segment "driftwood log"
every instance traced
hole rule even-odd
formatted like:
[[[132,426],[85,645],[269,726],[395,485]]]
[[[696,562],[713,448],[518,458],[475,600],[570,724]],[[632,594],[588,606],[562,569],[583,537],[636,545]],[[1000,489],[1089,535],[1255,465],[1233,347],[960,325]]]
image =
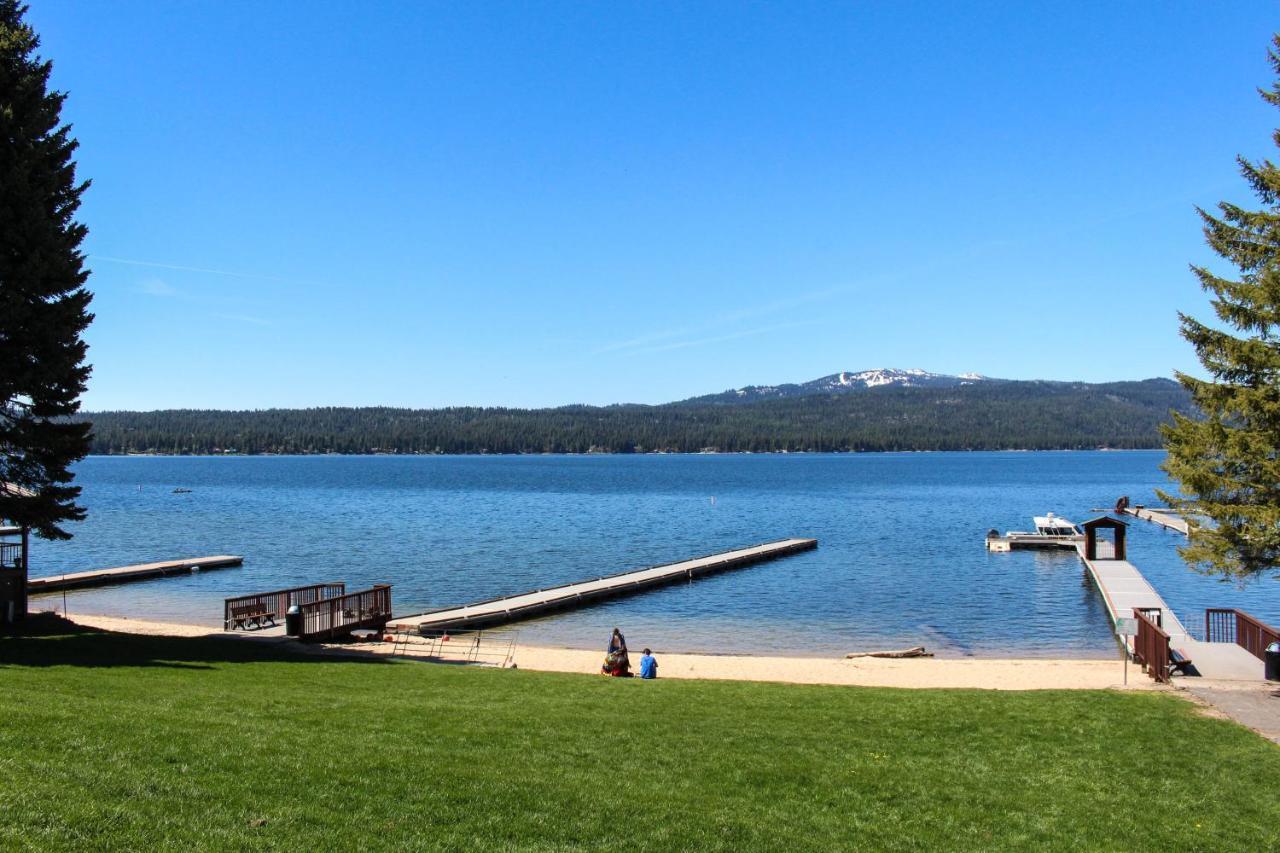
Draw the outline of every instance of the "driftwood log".
[[[924,646],[917,646],[909,649],[850,653],[846,655],[846,659],[865,657],[890,658],[900,658],[933,657],[933,653],[927,652]]]

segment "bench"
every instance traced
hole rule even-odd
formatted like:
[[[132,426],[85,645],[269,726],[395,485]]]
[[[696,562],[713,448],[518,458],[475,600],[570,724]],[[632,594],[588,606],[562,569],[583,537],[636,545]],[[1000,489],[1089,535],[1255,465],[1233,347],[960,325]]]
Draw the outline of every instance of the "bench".
[[[1192,665],[1192,659],[1187,655],[1185,651],[1180,649],[1170,648],[1169,652],[1170,662],[1170,673],[1177,672],[1186,676],[1188,667]]]
[[[269,621],[272,628],[276,626],[275,618],[276,614],[268,610],[263,604],[251,604],[231,608],[231,631],[238,627],[246,630],[250,627],[263,628]]]

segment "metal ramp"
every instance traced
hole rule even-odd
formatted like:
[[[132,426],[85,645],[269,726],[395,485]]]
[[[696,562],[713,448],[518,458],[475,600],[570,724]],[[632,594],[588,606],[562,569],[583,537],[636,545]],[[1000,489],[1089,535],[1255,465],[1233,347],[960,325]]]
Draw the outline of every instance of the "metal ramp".
[[[391,655],[430,660],[439,662],[481,665],[507,669],[514,665],[515,653],[518,643],[518,631],[507,629],[466,631],[457,633],[441,630],[419,630],[416,626],[400,625],[396,627]]]

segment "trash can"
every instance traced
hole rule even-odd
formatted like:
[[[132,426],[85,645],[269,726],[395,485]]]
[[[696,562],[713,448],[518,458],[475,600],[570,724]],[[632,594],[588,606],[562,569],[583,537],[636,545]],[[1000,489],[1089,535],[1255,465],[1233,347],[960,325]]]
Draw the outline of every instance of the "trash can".
[[[303,618],[300,606],[297,604],[293,604],[286,610],[285,621],[286,635],[292,637],[299,637],[303,629]]]
[[[1280,681],[1280,642],[1273,642],[1266,647],[1265,652],[1265,678],[1269,681]]]

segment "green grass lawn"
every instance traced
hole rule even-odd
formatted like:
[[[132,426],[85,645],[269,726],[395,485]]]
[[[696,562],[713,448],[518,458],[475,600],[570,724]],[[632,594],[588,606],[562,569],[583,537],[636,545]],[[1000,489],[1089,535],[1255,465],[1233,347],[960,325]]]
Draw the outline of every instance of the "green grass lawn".
[[[989,849],[995,847],[1222,850],[1275,848],[1280,842],[1280,748],[1231,723],[1206,718],[1178,698],[1150,693],[918,691],[721,682],[627,680],[409,663],[291,656],[276,647],[222,640],[176,640],[69,631],[55,626],[44,635],[0,640],[0,849],[189,848],[325,850],[445,848],[828,849]]]

